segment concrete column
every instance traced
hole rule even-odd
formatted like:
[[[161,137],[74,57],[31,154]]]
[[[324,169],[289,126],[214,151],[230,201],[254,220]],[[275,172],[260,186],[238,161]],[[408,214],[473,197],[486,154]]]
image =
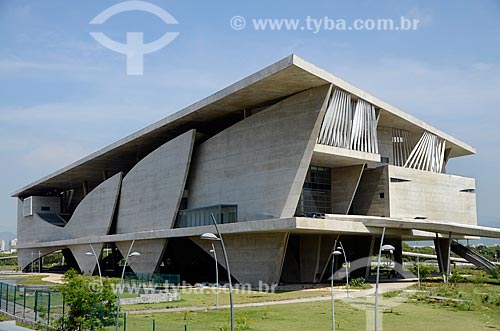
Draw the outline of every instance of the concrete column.
[[[434,242],[438,263],[440,272],[445,275],[445,281],[447,282],[450,260],[450,250],[451,238],[440,238],[436,236]]]

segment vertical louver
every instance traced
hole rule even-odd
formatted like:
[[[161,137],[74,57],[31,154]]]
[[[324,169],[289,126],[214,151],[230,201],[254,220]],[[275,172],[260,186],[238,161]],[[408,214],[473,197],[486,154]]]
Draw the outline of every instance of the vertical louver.
[[[412,147],[410,135],[408,131],[396,128],[392,128],[392,135],[393,155],[394,165],[399,166],[404,166],[412,150]]]
[[[445,147],[445,140],[435,135],[425,131],[413,150],[410,155],[404,166],[408,168],[436,172],[442,172],[443,170]]]
[[[372,153],[378,153],[378,148],[376,126],[377,120],[374,106],[363,100],[352,101],[350,94],[336,88],[331,99],[321,127],[318,139],[318,143],[337,147],[346,148]]]

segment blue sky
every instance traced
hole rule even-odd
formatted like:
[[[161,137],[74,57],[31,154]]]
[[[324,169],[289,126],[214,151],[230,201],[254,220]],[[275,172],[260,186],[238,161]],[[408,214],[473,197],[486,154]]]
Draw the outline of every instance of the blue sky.
[[[98,27],[87,24],[101,11],[121,1],[0,0],[0,209],[0,231],[16,231],[16,201],[9,197],[11,192],[190,104],[292,53],[296,54],[388,102],[473,145],[478,151],[477,156],[452,159],[447,171],[477,178],[479,224],[500,227],[498,212],[498,175],[500,136],[500,0],[473,1],[296,1],[150,1],[166,10],[177,19],[179,25],[166,25],[152,14],[137,11],[118,14]],[[308,17],[346,20],[388,18],[398,20],[401,16],[420,19],[417,31],[258,31],[250,25],[253,18],[304,18]],[[153,41],[167,31],[181,32],[169,46],[144,57],[144,76],[127,76],[125,72],[125,56],[111,51],[98,44],[88,33],[98,30],[123,43],[127,31],[143,31],[146,42]],[[234,15],[244,16],[249,24],[241,31],[232,30],[229,23]]]

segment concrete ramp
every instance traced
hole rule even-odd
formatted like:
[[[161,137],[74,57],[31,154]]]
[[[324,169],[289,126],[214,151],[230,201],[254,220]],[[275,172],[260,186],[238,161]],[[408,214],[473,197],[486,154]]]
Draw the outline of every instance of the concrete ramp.
[[[493,263],[477,253],[465,246],[454,240],[451,243],[451,251],[465,259],[477,267],[482,269],[490,273],[492,273],[494,269],[498,270],[498,267]]]

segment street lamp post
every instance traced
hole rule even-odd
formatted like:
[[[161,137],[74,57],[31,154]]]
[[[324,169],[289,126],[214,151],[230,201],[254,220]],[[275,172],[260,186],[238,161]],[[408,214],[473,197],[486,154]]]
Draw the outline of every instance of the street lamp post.
[[[332,316],[331,321],[332,319],[332,331],[335,331],[335,320],[334,301],[334,270],[335,256],[341,255],[342,253],[337,250],[335,250],[331,252],[332,257],[331,270],[331,275],[330,279],[331,281],[331,298]],[[337,240],[335,240],[334,249],[335,249]]]
[[[215,261],[216,282],[216,309],[220,308],[219,307],[219,290],[218,265],[217,254],[213,243],[211,243],[212,247],[213,248],[209,251],[212,253],[213,253]]]
[[[136,240],[132,240],[132,242],[127,253],[127,254],[123,268],[122,273],[120,280],[119,287],[117,293],[117,309],[115,325],[115,331],[119,331],[119,323],[120,303],[120,296],[122,288],[122,285],[124,277],[126,267],[128,262],[128,258],[134,256],[138,256],[142,255],[138,252],[131,252],[133,246]]]
[[[98,269],[98,271],[101,287],[103,284],[102,279],[102,275],[100,266],[98,258],[92,244],[89,244],[91,249],[91,252],[86,252],[85,254],[89,256],[93,256],[95,257]]]
[[[343,246],[341,242],[342,241],[339,241],[339,245],[341,245],[336,249],[342,251],[344,258],[345,264],[346,264],[345,268],[346,272],[346,279],[347,293],[347,297],[349,297],[349,277],[348,262],[347,260],[345,251]]]
[[[216,220],[212,212],[210,216],[214,224],[217,234],[209,233],[205,233],[200,236],[200,238],[205,240],[220,241],[222,248],[223,253],[226,264],[226,268],[228,276],[229,286],[230,309],[231,321],[231,331],[234,331],[234,309],[233,300],[232,285],[230,268],[224,241],[220,233]]]
[[[375,331],[378,331],[378,297],[379,287],[380,269],[381,257],[382,251],[392,250],[396,249],[393,246],[389,245],[383,245],[383,244],[385,233],[386,228],[384,227],[382,231],[381,240],[380,244],[378,257],[377,262],[376,286],[375,297],[375,327]]]

